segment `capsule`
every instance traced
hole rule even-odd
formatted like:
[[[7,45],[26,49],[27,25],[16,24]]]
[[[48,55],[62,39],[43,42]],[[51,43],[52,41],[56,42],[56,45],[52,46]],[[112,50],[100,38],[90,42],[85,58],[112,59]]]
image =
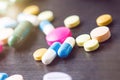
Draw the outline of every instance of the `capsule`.
[[[0,80],[6,80],[4,79],[8,78],[8,74],[6,73],[0,73]]]
[[[54,42],[48,49],[44,55],[43,55],[42,59],[42,63],[46,65],[50,64],[55,58],[57,56],[57,52],[59,48],[61,45],[59,42]]]
[[[30,34],[32,31],[34,27],[33,27],[32,23],[31,23],[28,21],[24,21],[20,23],[17,27],[17,29],[16,27],[13,33],[8,39],[8,45],[12,47],[16,47],[21,45],[24,41]]]
[[[75,39],[72,37],[68,37],[63,43],[59,49],[58,52],[58,56],[61,58],[65,58],[69,55],[73,48],[75,44]]]
[[[5,79],[6,80],[24,80],[23,76],[20,74],[15,74],[13,75],[12,75]]]
[[[46,35],[50,33],[51,31],[55,29],[53,25],[47,20],[43,20],[45,21],[41,21],[39,25],[39,29]]]

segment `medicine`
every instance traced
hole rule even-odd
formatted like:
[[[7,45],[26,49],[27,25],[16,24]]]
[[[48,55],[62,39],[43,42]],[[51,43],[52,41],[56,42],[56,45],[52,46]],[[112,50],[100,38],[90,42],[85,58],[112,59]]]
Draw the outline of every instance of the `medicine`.
[[[9,38],[8,41],[8,45],[12,47],[18,47],[19,46],[25,41],[32,31],[34,27],[33,27],[32,23],[31,23],[28,21],[24,21],[20,23],[15,29],[13,33]]]
[[[24,80],[22,75],[18,74],[13,74],[15,75],[10,76],[4,80]]]
[[[6,80],[4,79],[8,78],[8,74],[6,73],[0,73],[0,80]]]
[[[64,25],[69,28],[73,28],[79,25],[80,24],[80,20],[79,16],[75,15],[74,15],[67,17],[64,21]]]
[[[61,46],[58,51],[58,55],[60,58],[64,58],[68,57],[68,56],[71,52],[75,44],[75,39],[73,37],[70,37],[66,38],[66,39]]]
[[[49,10],[48,10],[41,12],[38,16],[38,20],[43,21],[44,20],[53,21],[54,17],[53,12]]]
[[[90,35],[88,34],[83,34],[79,35],[76,39],[76,42],[79,47],[83,47],[85,42],[89,40],[90,40]]]
[[[0,53],[3,52],[3,46],[4,45],[0,44]]]
[[[104,42],[110,38],[111,37],[111,33],[108,27],[104,26],[100,27],[97,27],[93,29],[90,33],[91,38],[93,39],[97,39],[99,43],[100,42]]]
[[[112,16],[109,14],[102,14],[104,15],[100,15],[96,20],[97,25],[100,26],[105,26],[109,25],[112,21]]]
[[[61,45],[59,42],[54,42],[48,49],[44,55],[43,55],[42,59],[42,63],[46,65],[50,64],[56,57],[57,56],[57,52]]]
[[[43,55],[46,53],[47,49],[45,48],[39,48],[41,49],[37,49],[33,54],[33,56],[34,60],[39,61],[41,61]]]
[[[53,25],[47,20],[43,20],[45,21],[41,21],[39,27],[40,30],[46,35],[48,35],[51,31],[55,29]]]
[[[89,40],[84,43],[84,50],[88,52],[93,51],[97,49],[98,49],[99,45],[98,40],[94,39],[90,40]]]
[[[62,72],[50,72],[48,73],[43,76],[43,80],[72,80],[72,78],[69,74]]]
[[[55,42],[60,42],[62,44],[66,38],[72,36],[72,33],[69,28],[63,27],[59,27],[53,30],[47,35],[46,36],[46,40],[49,46],[50,45],[51,45]]]
[[[38,15],[40,11],[39,7],[35,5],[33,5],[26,7],[23,11],[23,13],[27,14]]]
[[[11,28],[1,28],[0,31],[0,42],[4,45],[6,45],[8,42],[8,38],[13,34],[14,30]]]

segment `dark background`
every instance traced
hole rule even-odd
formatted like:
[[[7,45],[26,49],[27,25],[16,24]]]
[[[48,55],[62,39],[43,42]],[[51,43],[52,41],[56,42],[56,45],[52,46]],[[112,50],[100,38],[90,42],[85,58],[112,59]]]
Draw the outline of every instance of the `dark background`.
[[[4,51],[0,56],[0,72],[5,72],[11,75],[15,74],[19,74],[23,75],[24,79],[25,80],[42,80],[44,74],[45,74],[49,72],[58,71],[67,73],[72,76],[73,80],[120,80],[120,36],[119,38],[120,30],[120,8],[120,0],[34,0],[32,1],[27,1],[23,3],[18,3],[19,9],[18,7],[19,11],[22,11],[26,6],[33,5],[38,5],[41,11],[41,12],[47,10],[51,10],[54,12],[55,20],[52,22],[55,27],[63,26],[64,24],[63,22],[66,17],[72,15],[79,15],[81,20],[81,24],[77,27],[72,29],[71,30],[75,39],[78,35],[85,33],[89,33],[93,28],[97,27],[96,23],[96,19],[99,15],[107,13],[112,15],[113,19],[113,22],[109,25],[108,26],[110,29],[112,35],[110,39],[107,41],[103,43],[101,43],[99,49],[95,51],[87,53],[83,48],[79,48],[76,44],[75,46],[68,58],[64,59],[61,59],[57,57],[50,65],[46,66],[43,63],[34,61],[33,56],[32,57],[33,52],[39,48],[43,48],[43,47],[47,48],[49,47],[46,42],[45,39],[45,35],[37,28],[35,28],[33,33],[29,38],[24,44],[24,46],[22,46],[17,50],[13,48],[6,46]]]

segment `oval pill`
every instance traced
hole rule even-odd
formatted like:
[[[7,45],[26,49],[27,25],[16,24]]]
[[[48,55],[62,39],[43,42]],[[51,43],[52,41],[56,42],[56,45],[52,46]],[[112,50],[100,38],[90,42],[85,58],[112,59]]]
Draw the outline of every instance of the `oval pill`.
[[[6,80],[4,79],[8,78],[8,74],[6,73],[0,73],[0,80]]]
[[[68,56],[72,50],[75,44],[75,39],[73,37],[70,37],[66,38],[66,39],[61,46],[58,51],[58,55],[60,58],[64,58],[68,57]]]
[[[112,21],[112,16],[109,14],[102,14],[104,15],[100,15],[96,20],[97,25],[100,26],[104,26],[109,25]]]
[[[80,23],[80,19],[78,15],[74,15],[70,16],[66,18],[65,17],[64,24],[65,26],[69,28],[73,28],[79,25]]]
[[[94,39],[90,40],[89,40],[84,43],[84,50],[88,52],[96,50],[99,46],[99,44],[98,40]]]
[[[47,20],[43,20],[45,21],[41,21],[39,27],[42,32],[46,35],[48,35],[51,31],[55,29],[53,25]]]
[[[35,15],[39,14],[40,10],[38,6],[34,5],[33,5],[26,7],[23,11],[23,13]]]
[[[61,45],[59,42],[54,42],[48,49],[44,55],[43,55],[42,59],[42,63],[46,65],[50,64],[56,57],[57,56],[57,52],[59,48]]]
[[[76,38],[76,42],[79,47],[85,46],[84,45],[84,43],[89,40],[90,40],[90,35],[88,34],[82,34],[80,35]]]
[[[100,27],[97,27],[93,29],[90,33],[91,38],[93,39],[97,39],[99,43],[100,42],[103,42],[107,40],[111,37],[111,33],[108,27],[104,26]]]
[[[39,61],[41,60],[43,55],[44,55],[47,50],[46,48],[39,48],[41,49],[37,49],[33,54],[33,56],[34,60]]]
[[[0,44],[0,54],[3,50],[3,46],[4,45]]]
[[[15,75],[12,75],[5,79],[6,80],[24,80],[22,75],[18,74],[13,74]]]
[[[38,19],[41,21],[45,20],[52,21],[53,21],[54,17],[53,12],[49,10],[47,10],[42,12],[38,15]]]
[[[72,78],[69,74],[62,72],[50,72],[48,73],[43,76],[43,80],[72,80]]]
[[[72,36],[72,33],[69,28],[63,27],[59,27],[53,30],[47,35],[46,36],[46,40],[49,46],[50,45],[54,43],[54,42],[58,42],[63,43],[66,38]]]
[[[32,23],[31,23],[28,21],[24,21],[20,23],[15,29],[13,33],[9,38],[8,41],[8,45],[12,47],[18,47],[19,46],[25,41],[32,31],[34,27],[33,27]]]

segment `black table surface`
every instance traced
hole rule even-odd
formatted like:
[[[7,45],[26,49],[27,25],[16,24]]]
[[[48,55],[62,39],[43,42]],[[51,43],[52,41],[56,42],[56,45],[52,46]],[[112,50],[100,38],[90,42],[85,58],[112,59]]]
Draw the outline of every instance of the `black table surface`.
[[[28,2],[22,6],[21,7],[25,8],[26,6],[33,5],[38,5],[41,11],[41,12],[47,10],[52,10],[54,13],[55,18],[52,24],[56,27],[64,26],[63,22],[66,17],[72,15],[79,15],[80,17],[81,23],[78,27],[71,29],[74,38],[75,38],[81,34],[85,33],[89,34],[91,30],[97,26],[96,22],[96,18],[101,15],[106,13],[111,14],[113,18],[113,22],[109,25],[107,26],[110,28],[111,34],[111,38],[105,42],[104,43],[100,43],[100,48],[95,51],[91,52],[87,52],[82,48],[81,48],[76,45],[75,46],[70,54],[67,58],[63,59],[61,59],[57,57],[51,64],[47,66],[42,63],[43,62],[38,62],[34,61],[33,56],[32,57],[34,51],[40,48],[47,48],[49,47],[46,42],[45,40],[45,36],[42,31],[41,31],[37,28],[34,29],[34,31],[29,38],[24,44],[23,46],[16,50],[16,49],[11,47],[5,46],[5,49],[1,55],[0,53],[0,72],[5,72],[11,75],[15,74],[19,74],[23,75],[24,79],[25,80],[42,80],[44,74],[51,72],[57,71],[58,72],[64,72],[72,76],[73,80],[120,80],[120,42],[120,36],[119,38],[120,30],[120,4],[120,0],[33,0],[32,2]]]

